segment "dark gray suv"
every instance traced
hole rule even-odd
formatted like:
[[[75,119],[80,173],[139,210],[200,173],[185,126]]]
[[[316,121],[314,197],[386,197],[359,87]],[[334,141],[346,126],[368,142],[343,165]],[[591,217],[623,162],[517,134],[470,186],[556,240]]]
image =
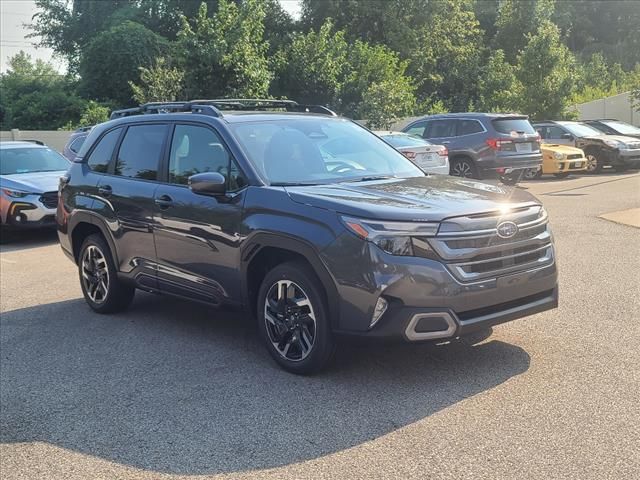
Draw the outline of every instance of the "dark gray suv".
[[[94,126],[67,174],[61,178],[57,223],[62,250],[77,264],[80,284],[88,305],[98,313],[116,312],[130,305],[136,289],[178,296],[212,305],[242,308],[254,316],[267,350],[279,365],[294,373],[311,373],[324,367],[333,355],[338,335],[401,339],[408,342],[445,341],[557,306],[558,294],[554,248],[546,212],[538,200],[524,191],[446,176],[429,176],[374,133],[321,107],[299,105],[291,101],[201,100],[192,102],[147,105],[113,114],[114,120]]]
[[[450,175],[479,179],[498,175],[504,184],[516,184],[527,169],[541,167],[542,155],[540,149],[540,137],[531,125],[527,116],[512,114],[476,113],[452,113],[428,116],[413,121],[401,131],[420,136],[433,143],[445,145],[449,149]]]

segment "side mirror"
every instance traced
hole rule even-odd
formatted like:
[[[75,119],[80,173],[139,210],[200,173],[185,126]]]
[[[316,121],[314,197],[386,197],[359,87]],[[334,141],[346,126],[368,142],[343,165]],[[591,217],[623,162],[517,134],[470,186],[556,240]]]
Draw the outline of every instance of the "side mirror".
[[[203,195],[218,196],[224,195],[226,192],[226,179],[222,174],[215,172],[206,172],[204,173],[199,173],[189,177],[188,182],[189,187],[194,193]]]
[[[575,139],[574,138],[572,134],[568,133],[563,133],[561,136],[562,139],[571,140]]]

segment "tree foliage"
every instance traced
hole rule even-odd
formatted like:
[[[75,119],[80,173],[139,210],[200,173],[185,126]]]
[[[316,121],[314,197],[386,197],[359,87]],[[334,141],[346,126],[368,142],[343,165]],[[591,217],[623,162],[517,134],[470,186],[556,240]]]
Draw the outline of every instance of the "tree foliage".
[[[575,81],[575,59],[566,46],[561,43],[559,28],[550,21],[543,21],[539,27],[536,33],[529,35],[527,44],[518,58],[517,71],[517,77],[522,85],[522,90],[518,101],[520,110],[526,112],[534,118],[541,119],[561,118],[569,104],[571,94]]]
[[[28,130],[47,129],[56,129],[79,117],[85,106],[85,102],[77,95],[75,82],[70,77],[59,74],[51,64],[38,60],[33,61],[31,56],[21,51],[9,60],[7,72],[0,75],[0,103],[3,112],[1,128],[6,129],[16,128]]]
[[[265,13],[263,1],[257,0],[245,0],[239,6],[228,0],[220,0],[217,12],[209,18],[207,4],[202,4],[192,25],[186,17],[182,16],[182,27],[178,35],[178,41],[181,60],[184,71],[185,92],[189,98],[215,98],[227,96],[236,97],[260,98],[267,95],[272,76],[266,56],[268,44],[263,38]]]
[[[140,67],[151,67],[156,58],[166,53],[168,46],[166,40],[140,24],[128,20],[123,23],[99,34],[88,44],[84,50],[79,68],[84,92],[90,98],[105,101],[114,101],[121,105],[131,105],[133,92],[129,82],[138,83],[140,79]]]
[[[133,93],[133,97],[135,101],[141,104],[150,102],[167,101],[177,101],[181,95],[183,88],[183,84],[184,72],[180,69],[168,65],[164,57],[159,57],[151,68],[140,67],[140,84],[129,83]]]

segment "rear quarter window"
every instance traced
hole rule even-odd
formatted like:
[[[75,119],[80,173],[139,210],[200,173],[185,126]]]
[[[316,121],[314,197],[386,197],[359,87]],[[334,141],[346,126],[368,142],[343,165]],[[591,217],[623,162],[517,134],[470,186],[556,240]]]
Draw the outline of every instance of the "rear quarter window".
[[[521,134],[535,134],[536,132],[527,118],[500,118],[492,120],[492,125],[497,132],[507,134],[514,132]]]
[[[87,162],[89,168],[99,173],[107,173],[114,149],[119,138],[122,128],[117,128],[104,135],[98,142],[89,155]]]

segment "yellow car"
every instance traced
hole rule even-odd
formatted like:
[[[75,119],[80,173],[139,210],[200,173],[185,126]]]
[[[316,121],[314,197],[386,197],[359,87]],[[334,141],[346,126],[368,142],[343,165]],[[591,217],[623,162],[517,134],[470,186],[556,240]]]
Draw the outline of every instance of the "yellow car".
[[[525,174],[525,178],[530,179],[535,179],[539,178],[544,174],[552,174],[558,178],[565,178],[571,173],[587,170],[587,162],[583,150],[565,145],[555,144],[546,144],[542,143],[541,148],[543,157],[543,161],[541,169],[535,170],[528,170]]]

